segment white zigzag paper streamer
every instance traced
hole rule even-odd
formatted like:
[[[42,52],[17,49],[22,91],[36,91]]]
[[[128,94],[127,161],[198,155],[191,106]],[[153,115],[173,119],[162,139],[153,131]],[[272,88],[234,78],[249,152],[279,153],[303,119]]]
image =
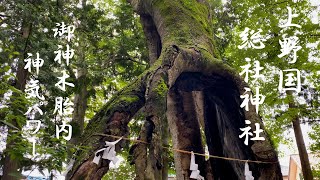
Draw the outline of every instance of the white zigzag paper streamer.
[[[67,174],[72,168],[75,161],[74,159],[71,159],[67,166],[65,171],[64,171],[62,175],[64,176],[68,175]]]
[[[247,162],[245,164],[245,180],[254,180],[254,177],[252,175],[252,171],[249,170],[249,166]]]
[[[110,160],[115,165],[116,163],[119,159],[116,157],[115,146],[122,138],[122,137],[116,141],[112,142],[105,141],[106,145],[104,146],[107,148],[103,148],[99,150],[95,153],[95,158],[94,156],[93,162],[98,165],[100,161],[101,158]],[[103,151],[103,155],[102,156],[100,155],[97,156],[98,153]]]
[[[191,154],[191,158],[190,167],[191,173],[190,178],[196,179],[199,180],[204,180],[204,176],[203,178],[200,174],[200,171],[198,169],[198,164],[195,163],[195,156],[192,150]]]

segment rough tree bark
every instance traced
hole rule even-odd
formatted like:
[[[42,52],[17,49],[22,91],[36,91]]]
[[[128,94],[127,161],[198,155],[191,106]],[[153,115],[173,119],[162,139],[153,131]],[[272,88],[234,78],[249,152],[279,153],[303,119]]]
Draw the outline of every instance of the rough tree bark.
[[[130,85],[125,88],[112,98],[94,117],[87,126],[82,136],[80,145],[88,147],[88,149],[79,151],[77,152],[79,159],[74,163],[73,171],[68,174],[68,179],[88,179],[92,180],[99,179],[108,171],[109,167],[109,162],[103,160],[98,166],[92,162],[95,151],[96,151],[104,146],[106,140],[110,141],[114,141],[114,139],[98,136],[97,133],[102,133],[114,135],[119,136],[124,136],[128,132],[127,125],[129,121],[133,116],[145,103],[144,94],[146,88],[145,83],[146,79],[145,78],[147,74],[144,74]],[[119,146],[116,146],[116,150],[119,150]]]
[[[73,103],[74,103],[74,110],[72,115],[72,119],[73,135],[69,143],[74,144],[76,144],[79,140],[80,135],[83,133],[84,123],[85,117],[85,113],[87,109],[88,93],[87,86],[87,70],[88,69],[79,67],[78,69],[77,67],[78,74],[78,78],[76,79],[77,85],[77,90],[76,90]]]
[[[298,149],[303,174],[303,178],[306,180],[313,180],[313,176],[312,171],[310,164],[309,159],[302,132],[300,124],[300,120],[298,115],[295,115],[292,120],[292,124],[294,131],[296,141]],[[293,109],[297,107],[296,106],[295,103],[293,99],[292,93],[290,90],[287,95],[291,97],[290,98],[291,102],[289,102],[289,109]]]
[[[168,165],[165,157],[167,152],[162,148],[168,144],[168,140],[166,136],[168,135],[167,129],[168,129],[165,117],[165,106],[166,108],[165,96],[167,91],[167,87],[161,75],[162,71],[158,71],[153,75],[152,82],[149,83],[148,89],[152,89],[146,95],[146,101],[145,108],[146,120],[140,134],[139,140],[150,143],[147,145],[143,143],[138,143],[133,146],[130,151],[134,158],[133,163],[135,164],[136,174],[136,179],[153,179],[162,180],[167,179],[168,175],[168,169],[166,168]]]
[[[200,153],[204,153],[204,145],[201,138],[200,124],[198,120],[202,115],[206,137],[206,141],[211,155],[215,155],[233,158],[275,162],[279,160],[266,133],[260,133],[267,140],[250,142],[249,146],[245,146],[242,139],[238,137],[241,133],[240,128],[245,127],[244,119],[249,119],[252,123],[250,128],[255,129],[254,123],[259,123],[263,129],[262,123],[253,106],[249,106],[251,111],[245,112],[240,108],[240,96],[244,91],[244,87],[248,86],[237,73],[221,61],[216,51],[209,19],[209,11],[205,0],[129,0],[135,10],[141,17],[148,43],[150,57],[154,64],[133,83],[118,94],[91,120],[83,135],[81,144],[89,146],[87,151],[78,152],[79,157],[72,170],[68,175],[68,179],[100,179],[108,170],[109,162],[104,160],[98,165],[92,163],[94,152],[103,146],[106,137],[94,136],[94,133],[104,133],[114,135],[125,135],[127,124],[134,113],[146,103],[150,102],[148,108],[148,116],[152,122],[159,117],[156,102],[150,101],[160,87],[164,82],[167,90],[165,94],[166,102],[166,115],[168,120],[174,148]],[[244,162],[219,160],[211,158],[208,162],[201,156],[196,156],[196,162],[202,175],[207,179],[244,179]],[[262,164],[250,163],[250,168],[255,178],[264,180],[277,179],[282,179],[279,163]],[[189,179],[190,154],[174,152],[176,175],[177,179]],[[204,98],[194,97],[195,92],[199,93]],[[202,108],[196,107],[196,101]],[[156,177],[147,177],[151,179],[156,179]]]

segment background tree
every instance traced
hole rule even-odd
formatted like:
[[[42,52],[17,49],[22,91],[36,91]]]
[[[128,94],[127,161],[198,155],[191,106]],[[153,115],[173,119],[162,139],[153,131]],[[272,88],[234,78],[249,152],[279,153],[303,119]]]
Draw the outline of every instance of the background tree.
[[[109,3],[109,10],[105,7],[97,8],[89,1],[82,1],[82,7],[75,2],[61,2],[39,3],[20,1],[8,2],[4,1],[0,3],[2,8],[1,21],[1,40],[2,44],[1,63],[1,93],[2,101],[1,113],[4,135],[9,127],[7,144],[10,148],[5,149],[1,163],[3,165],[4,179],[18,179],[22,170],[31,170],[37,168],[40,172],[44,169],[62,171],[62,162],[66,161],[67,149],[71,152],[75,152],[77,148],[85,147],[75,147],[55,138],[55,126],[59,121],[54,113],[55,97],[60,96],[74,99],[74,113],[71,118],[74,128],[74,144],[84,125],[84,112],[88,109],[87,118],[91,116],[99,105],[106,100],[100,97],[109,96],[122,87],[134,76],[140,73],[147,65],[143,60],[146,55],[142,33],[141,26],[137,25],[137,18],[133,16],[132,11],[126,4],[121,6],[122,11],[115,8],[118,4]],[[47,99],[41,109],[46,113],[42,116],[35,115],[42,119],[41,131],[37,133],[38,142],[42,144],[37,147],[38,159],[30,158],[31,146],[21,128],[25,125],[26,117],[24,113],[28,106],[38,101],[26,102],[24,88],[25,84],[30,77],[36,78],[41,82],[42,92]],[[53,29],[56,23],[63,21],[67,24],[77,23],[75,46],[77,46],[74,57],[68,67],[65,63],[60,65],[54,62],[55,55],[53,52],[57,50],[57,45],[66,43],[53,37]],[[45,61],[44,65],[40,69],[39,75],[31,74],[27,75],[24,69],[25,64],[23,60],[27,57],[26,53],[34,53],[38,52]],[[63,93],[55,87],[54,83],[62,69],[66,69],[71,76],[70,81],[76,84],[76,89]],[[21,26],[22,19],[32,23],[32,32]],[[111,10],[115,16],[109,17],[103,13]],[[124,73],[124,68],[131,69]],[[19,126],[15,124],[19,119]],[[24,54],[18,51],[23,50]],[[129,39],[139,39],[134,41]],[[18,126],[19,131],[15,131]],[[20,169],[19,174],[16,169]],[[126,44],[123,42],[132,42]],[[10,96],[13,91],[14,95]]]
[[[307,1],[302,1],[295,3],[290,1],[277,3],[273,2],[257,1],[245,2],[231,1],[226,5],[229,16],[228,21],[218,21],[226,24],[231,21],[233,29],[231,39],[229,35],[224,36],[224,34],[230,34],[230,28],[222,29],[218,33],[223,40],[229,42],[228,47],[223,49],[223,55],[227,62],[236,68],[246,64],[243,60],[248,57],[254,60],[258,60],[264,68],[263,74],[267,73],[267,82],[262,82],[258,84],[263,89],[262,94],[266,95],[266,100],[263,108],[261,108],[261,114],[266,123],[267,127],[275,145],[286,142],[283,135],[284,129],[292,126],[294,130],[298,149],[302,165],[303,173],[305,179],[312,179],[311,169],[300,125],[300,122],[307,123],[313,123],[319,114],[319,109],[310,104],[314,95],[315,75],[319,69],[319,65],[314,59],[319,53],[316,47],[310,48],[310,44],[317,42],[318,40],[315,36],[319,30],[318,24],[311,24],[310,16],[312,8]],[[283,93],[279,94],[278,90],[279,78],[279,70],[289,69],[296,68],[302,71],[302,92],[298,94]],[[267,46],[261,50],[249,49],[241,50],[236,47],[242,43],[239,36],[245,27],[249,27],[256,32],[261,28],[267,40],[264,44]],[[286,34],[290,36],[296,35],[299,39],[299,45],[303,48],[297,52],[298,58],[297,62],[293,64],[287,64],[291,57],[279,58],[280,50],[279,40],[283,40],[282,34]],[[288,11],[284,9],[288,6],[291,7],[294,13],[300,14],[298,18],[293,18],[293,22],[302,26],[301,29],[294,28],[282,29],[278,26],[283,19],[284,23],[288,17]],[[240,3],[240,8],[231,8]]]

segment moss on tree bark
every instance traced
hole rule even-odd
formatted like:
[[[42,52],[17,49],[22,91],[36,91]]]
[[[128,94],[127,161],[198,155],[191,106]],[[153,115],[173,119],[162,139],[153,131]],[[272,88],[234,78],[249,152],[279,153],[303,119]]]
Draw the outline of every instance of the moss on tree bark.
[[[127,125],[130,119],[145,103],[154,93],[149,92],[165,92],[154,83],[162,80],[169,91],[162,96],[167,102],[166,109],[174,148],[203,153],[204,145],[201,140],[200,127],[196,114],[200,114],[199,109],[195,105],[195,99],[192,95],[192,91],[202,91],[204,97],[202,101],[207,144],[210,154],[234,158],[274,162],[278,161],[277,155],[273,148],[270,140],[265,132],[259,135],[265,137],[266,141],[255,141],[244,147],[243,140],[238,137],[239,127],[243,127],[245,118],[251,120],[252,129],[254,129],[254,123],[259,123],[263,127],[262,121],[256,113],[254,107],[250,105],[250,111],[244,112],[237,105],[240,99],[238,95],[244,93],[244,87],[249,87],[235,71],[221,61],[216,50],[210,23],[208,18],[210,14],[205,0],[129,0],[136,12],[144,17],[148,17],[143,24],[151,25],[146,30],[151,29],[157,35],[145,33],[147,37],[161,37],[154,42],[149,42],[149,46],[156,43],[157,48],[149,48],[150,58],[158,57],[149,70],[138,78],[136,82],[125,88],[101,109],[90,122],[84,133],[82,144],[89,146],[89,150],[81,152],[78,160],[69,176],[69,179],[100,179],[108,170],[108,161],[104,160],[97,166],[91,162],[95,151],[103,146],[103,142],[108,138],[92,136],[97,132],[121,136],[127,133]],[[196,157],[202,175],[207,179],[218,178],[223,179],[228,176],[238,179],[244,179],[244,162],[223,162],[210,159],[211,164],[205,162],[204,157]],[[261,179],[282,179],[279,163],[273,164],[250,164],[254,177]],[[177,179],[189,179],[190,173],[189,169],[190,155],[174,152]],[[230,121],[218,118],[217,114],[212,113],[214,108],[220,108],[220,111],[228,115],[235,110],[238,120],[232,120],[232,116],[228,116]],[[156,105],[152,106],[153,100],[148,114],[157,116]],[[222,165],[226,165],[227,168],[218,173],[217,169]],[[232,93],[232,97],[227,94],[218,94],[225,91]],[[225,132],[232,134],[233,136],[227,136]],[[219,131],[212,132],[215,127]],[[230,101],[232,105],[225,104]],[[228,98],[225,102],[223,98]],[[219,105],[219,101],[224,102]]]

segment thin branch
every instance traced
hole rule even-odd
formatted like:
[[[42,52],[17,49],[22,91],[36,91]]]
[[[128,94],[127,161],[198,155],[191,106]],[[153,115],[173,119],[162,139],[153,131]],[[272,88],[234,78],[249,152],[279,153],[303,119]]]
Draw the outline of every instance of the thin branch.
[[[127,60],[129,60],[133,62],[137,63],[141,65],[147,66],[148,64],[143,63],[139,61],[137,61],[133,59],[130,57],[128,57]]]

